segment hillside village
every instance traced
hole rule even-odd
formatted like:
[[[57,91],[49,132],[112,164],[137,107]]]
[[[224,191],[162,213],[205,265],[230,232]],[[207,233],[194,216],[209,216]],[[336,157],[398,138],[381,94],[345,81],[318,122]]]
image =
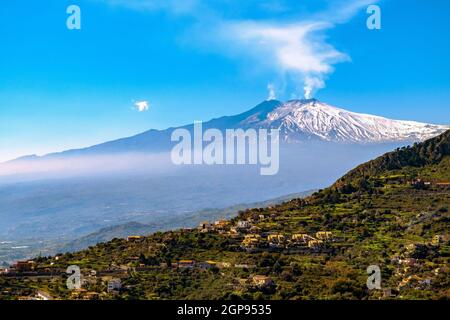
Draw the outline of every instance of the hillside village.
[[[155,233],[147,236],[130,235],[125,239],[117,239],[90,247],[86,250],[17,262],[9,268],[0,270],[0,299],[277,299],[450,299],[450,236],[449,232],[450,176],[450,131],[441,136],[409,148],[399,149],[352,170],[333,185],[306,198],[292,200],[279,205],[240,211],[235,219],[201,223],[197,228]],[[367,268],[370,264],[379,266],[382,273],[382,289],[370,290],[367,286]],[[81,287],[73,290],[67,288],[67,266],[79,266],[82,274]]]
[[[206,221],[201,223],[196,230],[190,229],[179,230],[184,233],[188,232],[213,233],[223,237],[229,238],[247,252],[268,252],[311,253],[326,250],[326,245],[334,241],[332,232],[326,231],[319,231],[313,236],[303,233],[287,234],[264,232],[256,225],[274,217],[274,215],[268,216],[260,214],[254,215],[245,220],[231,221],[223,219],[211,223]],[[253,269],[257,266],[243,263],[239,264],[232,264],[226,261],[197,261],[190,259],[186,259],[173,262],[168,266],[167,262],[162,262],[158,265],[149,266],[141,257],[130,257],[127,264],[99,272],[95,270],[89,270],[88,277],[83,280],[84,285],[96,283],[99,276],[106,286],[106,292],[110,294],[118,294],[122,289],[121,278],[126,277],[132,272],[144,272],[149,269],[170,268],[177,270],[197,269],[204,270],[232,268],[243,269]],[[59,254],[46,268],[38,267],[36,260],[18,261],[9,268],[0,269],[0,274],[6,277],[17,278],[36,278],[64,276],[64,272],[56,267],[60,258]],[[239,285],[256,288],[262,290],[275,286],[275,282],[268,276],[255,274],[247,279],[239,279]],[[70,298],[96,299],[100,298],[100,293],[81,288],[72,292]],[[51,295],[38,289],[34,295],[19,297],[22,299],[45,300],[54,299]],[[130,244],[143,244],[146,240],[145,236],[131,235],[125,240]]]

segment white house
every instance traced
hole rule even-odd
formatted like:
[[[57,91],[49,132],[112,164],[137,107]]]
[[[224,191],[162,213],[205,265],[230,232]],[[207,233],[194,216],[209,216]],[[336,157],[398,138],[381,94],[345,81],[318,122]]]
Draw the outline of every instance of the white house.
[[[122,286],[121,284],[121,280],[119,279],[113,279],[108,282],[108,291],[109,293],[114,292],[116,292],[120,290]]]

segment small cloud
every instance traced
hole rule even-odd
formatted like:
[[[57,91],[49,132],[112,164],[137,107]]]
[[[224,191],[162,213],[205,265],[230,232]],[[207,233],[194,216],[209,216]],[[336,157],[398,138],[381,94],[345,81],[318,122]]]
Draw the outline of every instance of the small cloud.
[[[135,106],[137,111],[141,112],[148,111],[149,109],[149,102],[144,100],[145,101],[139,101],[135,102]]]

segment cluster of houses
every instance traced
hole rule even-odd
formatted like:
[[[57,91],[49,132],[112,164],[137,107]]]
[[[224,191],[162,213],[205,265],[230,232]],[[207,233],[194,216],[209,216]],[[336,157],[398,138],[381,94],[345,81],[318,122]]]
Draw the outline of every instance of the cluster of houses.
[[[127,237],[127,242],[136,243],[142,242],[145,238],[144,236],[143,236],[132,235]]]
[[[105,296],[107,294],[103,292],[99,293],[94,291],[88,291],[87,289],[83,288],[78,288],[80,289],[73,290],[70,295],[71,299],[84,300],[96,300],[100,298],[101,296]],[[120,279],[112,279],[107,282],[107,293],[115,295],[119,294],[122,289],[122,284]]]
[[[204,233],[215,231],[221,233],[221,234],[231,231],[229,230],[233,228],[230,228],[231,222],[227,220],[222,219],[212,223],[205,221],[200,223],[197,229],[201,232]]]
[[[448,235],[434,235],[431,241],[425,244],[417,243],[413,243],[409,244],[405,247],[406,251],[400,256],[396,256],[391,259],[391,262],[397,265],[397,269],[395,275],[400,279],[395,288],[390,288],[384,289],[383,294],[384,298],[391,298],[397,296],[405,289],[424,290],[429,288],[432,284],[434,275],[436,276],[445,271],[445,267],[438,267],[425,273],[417,274],[416,272],[422,270],[423,264],[422,259],[413,257],[417,255],[418,252],[426,252],[431,248],[440,246],[444,242],[448,240]]]
[[[265,219],[265,215],[260,215],[256,218],[245,220],[240,220],[234,226],[230,221],[224,220],[219,220],[213,223],[205,222],[200,223],[197,229],[201,232],[205,233],[210,232],[217,232],[235,238],[240,238],[244,237],[241,244],[241,247],[246,250],[251,251],[260,248],[264,248],[283,249],[299,247],[307,247],[314,250],[319,249],[327,242],[334,240],[332,232],[326,231],[319,231],[313,236],[303,233],[294,234],[290,236],[282,234],[270,233],[263,234],[261,228],[252,224],[253,222]]]
[[[414,187],[417,188],[422,188],[427,187],[434,186],[442,188],[450,188],[450,182],[434,182],[423,180],[419,178],[420,179],[415,179],[410,181],[409,184]]]
[[[218,262],[210,260],[206,261],[199,262],[194,260],[179,260],[181,261],[171,263],[172,268],[188,269],[192,269],[197,268],[203,270],[208,270],[213,268],[224,269],[230,268],[245,269],[253,269],[257,266],[253,264],[233,264],[230,262]],[[167,267],[167,263],[161,263],[159,267]],[[138,268],[135,269],[138,270]]]
[[[231,268],[233,265],[229,262],[218,262],[210,260],[206,261],[198,262],[194,260],[180,260],[180,261],[173,263],[172,262],[172,267],[183,269],[191,269],[196,268],[204,270],[206,270],[214,268],[222,269],[223,268]],[[165,267],[168,266],[164,263],[162,263],[161,266]],[[234,267],[238,267],[241,265],[234,265]]]
[[[37,290],[34,294],[27,296],[22,296],[18,297],[18,300],[54,300],[53,296],[51,295],[47,292],[41,290]]]
[[[276,285],[274,281],[271,277],[263,275],[254,275],[247,278],[240,278],[234,279],[232,283],[228,284],[231,286],[236,290],[251,288],[259,290],[263,290],[276,287]]]
[[[244,236],[244,239],[241,244],[241,247],[249,251],[266,247],[280,249],[285,249],[303,247],[307,247],[310,249],[316,250],[322,248],[325,242],[332,241],[334,240],[332,232],[326,231],[320,231],[315,234],[315,237],[309,235],[305,233],[294,234],[290,236],[282,234],[268,234],[266,238],[258,234],[248,234]]]
[[[35,261],[30,260],[28,261],[18,261],[12,265],[11,270],[12,271],[22,272],[26,272],[33,271],[35,267]]]
[[[197,229],[203,233],[211,232],[215,232],[235,238],[241,237],[243,233],[244,235],[249,233],[254,234],[260,234],[262,230],[258,227],[253,224],[256,222],[261,221],[265,219],[265,215],[259,215],[259,216],[245,220],[239,220],[234,226],[231,221],[222,219],[214,222],[214,223],[207,222],[207,221],[200,223]]]
[[[0,268],[0,274],[6,274],[4,275],[11,274],[20,273],[33,272],[35,269],[36,265],[35,261],[31,260],[26,260],[24,261],[18,261],[16,262],[8,268]]]
[[[413,243],[406,246],[406,250],[402,257],[394,257],[391,262],[398,264],[396,275],[401,278],[397,286],[397,292],[407,288],[420,289],[424,289],[430,286],[432,282],[432,276],[437,275],[443,270],[440,268],[436,268],[426,276],[420,276],[414,273],[422,266],[421,259],[416,258],[413,256],[419,252],[426,252],[431,247],[437,247],[448,238],[448,235],[445,236],[441,235],[434,235],[431,241],[427,244],[421,244]]]
[[[97,277],[98,273],[94,270],[90,271],[87,277],[82,277],[82,284],[81,288],[77,288],[70,293],[71,299],[84,300],[96,300],[102,297],[107,297],[107,294],[118,295],[122,289],[122,279],[109,276],[102,277],[102,281],[106,286],[106,292],[102,292],[90,291],[87,289],[91,285],[97,283]]]
[[[429,181],[425,181],[421,179],[415,179],[411,181],[410,180],[410,185],[414,187],[420,187],[431,186],[432,183]]]
[[[401,290],[405,288],[412,288],[417,290],[421,290],[425,289],[431,285],[432,280],[429,278],[423,278],[416,275],[411,275],[401,280],[397,287],[397,290]]]
[[[221,263],[213,261],[196,262],[195,260],[181,260],[175,263],[172,263],[172,267],[176,267],[182,269],[192,269],[196,267],[197,268],[205,270],[210,269],[215,267],[220,268],[218,267],[223,267]]]
[[[397,291],[401,291],[403,289],[408,288],[421,289],[425,289],[426,287],[431,285],[431,278],[427,278],[421,277],[416,274],[411,274],[415,267],[419,267],[420,265],[419,260],[412,258],[398,259],[397,260],[399,266],[397,270],[396,275],[401,277],[401,279],[397,286]]]
[[[445,241],[445,237],[442,235],[434,235],[432,239],[430,244],[434,246],[441,246],[439,245]],[[448,239],[448,236],[447,237]]]

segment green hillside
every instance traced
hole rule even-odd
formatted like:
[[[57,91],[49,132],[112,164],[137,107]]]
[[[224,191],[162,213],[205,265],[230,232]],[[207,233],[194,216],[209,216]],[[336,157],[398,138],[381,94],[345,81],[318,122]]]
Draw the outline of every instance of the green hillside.
[[[351,181],[363,176],[376,176],[386,172],[397,170],[403,170],[405,174],[417,173],[411,168],[418,168],[422,169],[426,166],[438,165],[446,156],[450,155],[450,130],[433,139],[428,140],[422,143],[417,143],[410,147],[406,147],[400,148],[393,152],[388,153],[374,160],[361,165],[354,169],[337,181],[337,185]],[[439,180],[444,177],[437,175],[429,177]],[[450,173],[447,173],[446,179]]]
[[[40,257],[33,260],[28,271],[16,271],[0,277],[0,299],[15,299],[32,296],[40,289],[56,298],[67,299],[450,299],[449,237],[450,171],[450,130],[442,135],[411,147],[399,149],[360,166],[346,174],[333,185],[306,198],[293,200],[274,206],[240,211],[237,217],[211,226],[205,224],[202,228],[156,233],[143,238],[117,239],[91,247],[87,250],[50,257]],[[84,276],[83,289],[71,291],[67,289],[65,271],[68,265],[79,265]],[[367,289],[367,266],[378,265],[381,271],[381,289]],[[121,289],[108,292],[107,285],[111,279],[121,279]]]

